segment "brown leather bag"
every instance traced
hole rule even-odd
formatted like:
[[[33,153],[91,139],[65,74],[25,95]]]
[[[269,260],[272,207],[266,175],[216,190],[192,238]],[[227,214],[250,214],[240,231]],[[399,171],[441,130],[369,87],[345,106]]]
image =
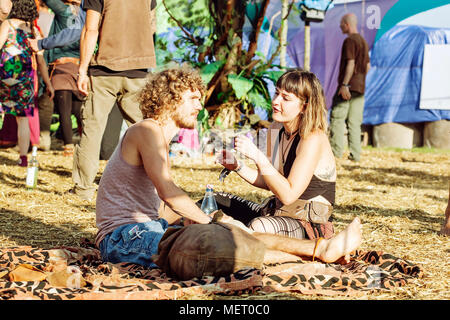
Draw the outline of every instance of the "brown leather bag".
[[[271,196],[263,201],[261,211],[263,215],[278,216],[285,216],[304,221],[319,224],[323,224],[329,221],[333,210],[333,206],[324,204],[320,202],[298,199],[293,203],[289,205],[283,205],[275,196]]]

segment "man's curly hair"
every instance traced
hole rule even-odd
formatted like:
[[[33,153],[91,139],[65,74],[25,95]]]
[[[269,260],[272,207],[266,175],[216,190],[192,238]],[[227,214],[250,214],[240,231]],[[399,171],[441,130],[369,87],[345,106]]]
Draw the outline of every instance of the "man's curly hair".
[[[140,108],[144,119],[150,118],[163,121],[172,116],[177,107],[182,101],[182,94],[187,90],[193,91],[198,90],[203,97],[205,90],[205,86],[198,72],[189,66],[183,66],[172,68],[156,73],[150,75],[146,84],[140,93],[138,100],[140,104]]]
[[[12,18],[23,20],[30,23],[34,23],[32,22],[37,19],[39,15],[38,12],[36,4],[34,0],[12,0],[12,5],[11,10],[8,16],[8,19],[14,19]]]

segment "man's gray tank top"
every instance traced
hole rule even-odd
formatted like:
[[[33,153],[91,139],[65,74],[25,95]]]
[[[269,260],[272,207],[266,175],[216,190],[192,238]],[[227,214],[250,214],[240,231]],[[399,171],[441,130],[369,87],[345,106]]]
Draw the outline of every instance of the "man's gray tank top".
[[[96,238],[96,245],[98,246],[105,236],[121,225],[140,223],[158,219],[158,211],[161,200],[153,183],[146,174],[143,165],[137,166],[128,164],[123,158],[121,152],[121,147],[124,135],[109,160],[101,178],[98,190],[96,204],[96,222],[98,230]]]

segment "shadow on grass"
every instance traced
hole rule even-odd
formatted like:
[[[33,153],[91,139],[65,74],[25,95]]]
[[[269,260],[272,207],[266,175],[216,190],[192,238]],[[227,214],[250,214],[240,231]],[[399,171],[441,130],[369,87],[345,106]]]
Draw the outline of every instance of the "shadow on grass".
[[[414,184],[414,188],[429,189],[431,184],[438,184],[443,186],[443,188],[447,188],[447,183],[450,178],[450,175],[436,175],[421,171],[402,168],[371,168],[356,166],[343,165],[342,167],[351,173],[343,174],[339,174],[340,178],[345,177],[359,182],[366,181],[375,184],[387,186],[409,185]],[[366,171],[357,175],[352,172],[355,170],[362,170]],[[385,176],[388,174],[396,176]],[[382,179],[383,175],[387,178]]]
[[[23,215],[19,212],[6,209],[1,209],[0,220],[0,235],[7,238],[12,241],[16,242],[20,246],[32,246],[47,249],[64,245],[78,245],[85,238],[92,240],[92,235],[80,229],[77,225],[68,222],[64,223],[64,227],[57,226],[40,221]]]
[[[0,185],[9,186],[16,189],[20,190],[24,190],[26,189],[25,182],[26,184],[25,177],[19,177],[13,174],[0,172]],[[62,193],[60,192],[48,190],[41,188],[48,185],[46,182],[38,177],[37,186],[34,190],[42,192],[51,194],[62,195]]]
[[[2,164],[4,165],[18,167],[17,161],[18,161],[18,157],[17,155],[17,160],[13,160],[10,159],[6,157],[0,155],[0,164]]]
[[[442,223],[443,219],[444,218],[440,218],[431,216],[426,212],[422,210],[416,209],[406,209],[404,210],[379,208],[361,205],[347,205],[345,206],[335,205],[333,210],[341,214],[351,213],[356,216],[362,214],[366,214],[374,216],[391,217],[406,217],[411,220],[415,220],[425,224],[425,225],[435,223]]]
[[[53,173],[61,177],[71,177],[72,175],[72,170],[70,169],[68,169],[60,165],[53,167],[47,165],[45,166],[40,167],[41,170]]]

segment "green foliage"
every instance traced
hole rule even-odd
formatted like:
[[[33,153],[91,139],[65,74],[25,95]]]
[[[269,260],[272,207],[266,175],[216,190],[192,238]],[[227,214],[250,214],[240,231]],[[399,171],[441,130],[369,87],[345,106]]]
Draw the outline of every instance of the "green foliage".
[[[208,122],[209,117],[209,113],[207,109],[205,108],[203,108],[199,113],[197,119],[198,124],[197,128],[199,132],[199,136],[202,137],[205,132],[211,129],[211,128]]]
[[[225,62],[222,60],[214,62],[213,63],[205,64],[200,68],[200,72],[202,79],[205,84],[208,84],[214,76],[223,66]]]
[[[244,78],[234,74],[229,74],[228,77],[228,81],[231,85],[237,98],[241,99],[245,98],[247,94],[253,87],[253,83],[254,82],[249,79]]]
[[[169,52],[168,40],[163,36],[157,36],[156,43],[157,66],[163,66],[173,62],[188,63],[199,69],[202,78],[208,89],[208,93],[205,99],[205,111],[199,115],[198,120],[204,130],[208,130],[208,121],[210,117],[216,117],[214,124],[221,120],[215,112],[221,110],[216,106],[224,106],[228,108],[236,108],[236,114],[241,115],[241,120],[235,125],[240,126],[250,125],[255,126],[259,123],[259,118],[254,112],[257,107],[266,110],[271,118],[271,99],[268,89],[268,83],[275,82],[283,72],[279,66],[275,66],[271,63],[272,59],[255,50],[257,39],[252,40],[247,48],[242,48],[242,30],[244,22],[243,9],[248,4],[254,4],[254,1],[244,0],[236,0],[234,10],[227,11],[226,2],[218,0],[162,0],[158,17],[163,16],[169,19],[168,25],[179,28],[175,33],[176,39],[173,43],[176,49]],[[262,5],[258,5],[258,10],[254,14],[252,26],[256,29],[256,23],[260,17],[264,18]],[[210,106],[214,106],[211,112],[207,110]]]

